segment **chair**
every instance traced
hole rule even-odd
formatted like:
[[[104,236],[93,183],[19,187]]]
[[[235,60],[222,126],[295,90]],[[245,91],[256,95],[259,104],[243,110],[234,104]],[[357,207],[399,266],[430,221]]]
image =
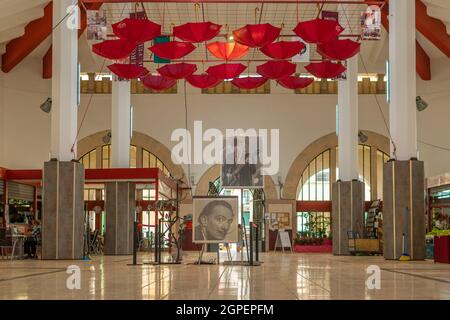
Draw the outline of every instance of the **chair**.
[[[12,239],[11,237],[7,237],[7,230],[4,228],[0,228],[0,251],[2,258],[3,259],[4,259],[5,253],[9,248],[11,251],[11,256],[13,247]]]

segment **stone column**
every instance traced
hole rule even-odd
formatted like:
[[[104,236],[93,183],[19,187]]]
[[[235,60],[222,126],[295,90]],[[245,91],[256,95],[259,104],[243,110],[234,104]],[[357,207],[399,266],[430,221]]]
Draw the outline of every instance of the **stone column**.
[[[421,260],[425,259],[425,217],[424,208],[425,202],[424,163],[420,161],[411,160],[413,161],[391,161],[384,164],[383,205],[383,225],[384,257],[387,259],[399,259],[402,254],[406,253],[414,260]]]
[[[415,20],[415,2],[407,0],[391,1],[389,8],[390,12],[390,70],[390,129],[392,138],[391,155],[395,160],[384,165],[383,200],[383,222],[384,258],[389,259],[398,259],[403,253],[408,255],[415,260],[425,259],[425,220],[424,216],[425,198],[424,163],[417,160],[417,148],[416,95]],[[404,238],[405,249],[402,244]]]
[[[81,163],[70,161],[49,161],[44,164],[43,179],[43,198],[42,233],[42,259],[57,259],[66,260],[83,258],[84,206],[83,208],[84,184],[84,169]]]
[[[135,218],[135,184],[126,182],[110,182],[105,185],[105,211],[106,215],[105,238],[105,244],[104,253],[107,255],[128,255],[133,253],[133,230]]]
[[[124,182],[110,182],[105,184],[105,218],[106,222],[105,231],[105,254],[110,255],[123,255],[132,254],[133,248],[133,230],[135,218],[135,214],[136,200],[135,196],[136,188],[134,183]],[[111,144],[111,168],[130,168],[131,112],[131,106],[130,81],[118,81],[114,80],[112,86],[112,118],[111,129],[112,133]]]
[[[83,259],[84,207],[83,190],[84,186],[84,169],[82,164],[70,161],[76,157],[77,109],[77,87],[78,41],[76,25],[72,25],[73,19],[67,17],[67,8],[73,7],[72,0],[62,0],[53,2],[53,22],[54,30],[52,34],[53,52],[52,60],[53,68],[52,92],[51,129],[51,156],[54,160],[44,164],[43,180],[42,253],[43,259]]]
[[[338,127],[338,156],[339,174],[338,181],[332,184],[332,221],[333,255],[347,255],[350,253],[348,249],[348,232],[358,232],[362,237],[364,222],[364,183],[358,180],[358,78],[358,55],[347,60],[347,78],[338,82],[338,106],[339,112]],[[346,5],[339,5],[340,10],[343,10]]]
[[[348,231],[357,232],[363,237],[364,221],[364,183],[356,180],[354,181],[347,182],[338,181],[333,184],[332,193],[332,224],[333,246],[333,255],[346,255],[350,254],[348,247]]]

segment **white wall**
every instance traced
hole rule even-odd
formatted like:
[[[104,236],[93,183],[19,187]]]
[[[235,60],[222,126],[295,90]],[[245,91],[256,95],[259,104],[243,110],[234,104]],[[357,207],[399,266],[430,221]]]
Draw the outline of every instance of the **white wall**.
[[[213,127],[223,130],[227,128],[255,128],[280,129],[280,148],[281,162],[280,175],[284,178],[291,164],[297,155],[314,140],[335,131],[335,107],[337,100],[337,95],[297,95],[287,90],[277,87],[273,83],[272,88],[273,93],[269,95],[204,95],[188,86],[188,116],[190,125],[196,120],[202,120],[205,129]],[[43,113],[38,107],[50,94],[51,90],[50,81],[41,79],[41,59],[32,57],[27,59],[11,72],[3,75],[0,103],[0,132],[2,136],[0,140],[0,166],[12,168],[40,168],[48,158],[50,143],[50,115]],[[170,148],[173,144],[170,140],[172,129],[184,127],[185,115],[183,88],[180,81],[179,94],[133,95],[132,102],[135,111],[134,118],[134,129],[149,135],[158,140]],[[433,63],[433,81],[429,82],[418,81],[418,93],[430,103],[430,108],[418,115],[418,136],[425,141],[442,146],[450,146],[448,128],[450,113],[448,88],[450,88],[450,63],[448,59]],[[79,138],[110,128],[111,116],[110,112],[111,96],[98,94],[94,95],[80,133]],[[359,118],[360,128],[388,135],[373,95],[360,95],[360,107]],[[426,175],[430,176],[445,172],[450,172],[450,152],[437,150],[420,144],[420,157],[426,162]],[[79,124],[86,109],[89,95],[83,95],[79,116]],[[207,167],[204,166],[192,166],[192,172],[198,179]],[[388,109],[384,95],[379,97],[383,112],[388,121]]]
[[[425,172],[428,177],[450,172],[450,59],[446,58],[432,61],[432,81],[423,81],[418,78],[417,89],[417,94],[429,103],[429,107],[425,111],[418,113],[417,117],[418,125],[417,133],[419,142],[418,145],[420,158],[425,161]],[[449,149],[444,150],[421,143],[420,141]]]

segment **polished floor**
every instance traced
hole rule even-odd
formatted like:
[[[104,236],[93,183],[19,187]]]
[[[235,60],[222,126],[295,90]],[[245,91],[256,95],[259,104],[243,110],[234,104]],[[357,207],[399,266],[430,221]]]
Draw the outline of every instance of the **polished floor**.
[[[126,265],[132,261],[130,256],[110,257],[98,256],[89,261],[0,260],[0,299],[221,299],[407,299],[450,299],[450,264],[436,264],[431,261],[409,262],[386,261],[381,257],[335,257],[329,254],[308,254],[270,253],[262,255],[264,263],[257,267],[214,265],[193,265],[187,263],[195,260],[195,255],[191,254],[184,258],[185,264],[154,266],[150,265],[132,266]],[[81,271],[81,289],[70,290],[67,286],[68,274],[67,267],[71,265],[78,265]],[[369,275],[366,269],[371,265],[379,266],[381,273],[381,289],[369,289],[365,283]],[[150,259],[151,255],[139,255],[138,263]]]

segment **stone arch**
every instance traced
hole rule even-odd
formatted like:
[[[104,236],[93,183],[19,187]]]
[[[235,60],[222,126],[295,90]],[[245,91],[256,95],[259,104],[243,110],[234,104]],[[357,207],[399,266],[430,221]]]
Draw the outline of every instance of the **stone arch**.
[[[195,194],[196,196],[200,196],[207,195],[209,187],[209,182],[217,179],[221,175],[220,169],[220,165],[214,165],[207,169],[203,174],[196,185]],[[265,196],[267,200],[271,200],[278,199],[278,195],[277,191],[276,186],[271,176],[265,176],[264,184],[264,188]]]
[[[298,186],[302,174],[311,161],[315,159],[316,156],[328,149],[335,148],[338,144],[338,139],[335,133],[331,133],[318,139],[305,148],[294,160],[290,167],[284,184],[283,193],[283,199],[297,199],[298,190]],[[390,143],[389,138],[374,132],[365,130],[361,130],[368,138],[367,142],[363,144],[365,145],[376,148],[387,154],[390,154]]]
[[[173,176],[179,177],[183,177],[182,181],[186,182],[188,178],[181,165],[178,165],[173,162],[171,158],[171,151],[165,145],[153,138],[141,132],[133,131],[133,135],[131,140],[131,144],[140,147],[149,151],[160,159],[168,169]],[[104,145],[102,139],[110,130],[104,130],[85,137],[78,141],[77,148],[78,158],[91,151]]]

